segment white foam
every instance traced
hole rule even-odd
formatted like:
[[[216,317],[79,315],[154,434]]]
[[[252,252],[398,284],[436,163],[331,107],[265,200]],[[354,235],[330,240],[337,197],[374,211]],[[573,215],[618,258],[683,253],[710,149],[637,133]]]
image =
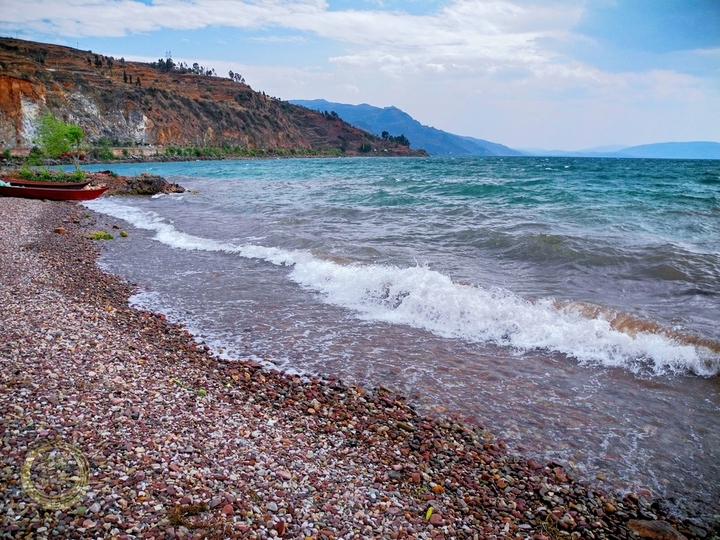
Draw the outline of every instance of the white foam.
[[[562,353],[575,358],[582,363],[625,368],[635,371],[649,369],[657,373],[689,371],[704,376],[716,375],[720,370],[720,358],[705,348],[676,342],[662,334],[644,333],[633,335],[616,330],[603,318],[588,318],[568,310],[558,309],[551,298],[532,302],[504,290],[469,286],[455,283],[447,276],[424,266],[404,268],[384,265],[341,264],[320,259],[305,251],[293,251],[250,244],[238,245],[194,236],[177,230],[171,223],[154,213],[123,205],[110,198],[85,203],[89,208],[127,221],[138,228],[155,231],[155,239],[174,248],[190,250],[219,251],[262,260],[278,265],[294,266],[289,277],[301,286],[321,294],[326,302],[353,310],[363,318],[421,328],[443,337],[482,343],[494,343],[524,351],[540,349]]]

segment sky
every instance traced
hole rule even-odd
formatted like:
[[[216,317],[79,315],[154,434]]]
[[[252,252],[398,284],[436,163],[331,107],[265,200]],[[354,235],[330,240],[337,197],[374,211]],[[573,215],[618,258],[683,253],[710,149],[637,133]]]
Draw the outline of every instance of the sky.
[[[659,142],[720,141],[720,0],[282,0],[0,0],[0,35],[74,47],[128,60],[153,61],[171,56],[175,62],[198,63],[226,77],[230,70],[241,74],[252,88],[282,99],[323,99],[343,103],[398,107],[423,123],[452,133],[484,139],[518,148],[577,150],[616,145],[627,146]]]

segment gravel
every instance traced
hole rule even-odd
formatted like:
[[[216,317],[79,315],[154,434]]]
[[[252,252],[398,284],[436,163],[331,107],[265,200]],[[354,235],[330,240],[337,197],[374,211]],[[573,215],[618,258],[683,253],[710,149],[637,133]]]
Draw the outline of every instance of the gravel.
[[[454,420],[419,416],[405,398],[382,388],[370,390],[331,379],[311,379],[264,369],[251,361],[217,359],[181,327],[169,323],[164,316],[128,307],[133,288],[118,277],[102,273],[95,264],[101,245],[86,236],[100,227],[94,215],[72,203],[0,198],[0,405],[2,457],[0,464],[0,538],[308,538],[329,539],[370,538],[603,538],[622,539],[661,533],[663,538],[711,538],[717,533],[694,522],[662,514],[661,506],[635,494],[614,495],[574,481],[561,463],[541,463],[508,453],[504,443],[488,432]],[[23,486],[25,479],[52,501],[39,504]],[[68,494],[76,487],[84,487],[72,501]],[[87,479],[83,475],[81,460],[87,460]]]

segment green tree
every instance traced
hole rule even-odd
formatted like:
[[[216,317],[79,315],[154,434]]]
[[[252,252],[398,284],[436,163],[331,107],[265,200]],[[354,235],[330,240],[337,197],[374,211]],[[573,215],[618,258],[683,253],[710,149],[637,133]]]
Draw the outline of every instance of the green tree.
[[[76,168],[79,172],[79,152],[84,136],[82,129],[77,125],[63,122],[51,114],[46,114],[41,117],[38,132],[40,147],[47,156],[54,158],[63,154],[72,153],[73,159]]]

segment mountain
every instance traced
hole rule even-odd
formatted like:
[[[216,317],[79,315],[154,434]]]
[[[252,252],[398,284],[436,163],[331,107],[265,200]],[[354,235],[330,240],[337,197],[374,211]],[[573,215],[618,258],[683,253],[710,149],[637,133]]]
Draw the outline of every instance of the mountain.
[[[322,114],[255,91],[239,76],[224,78],[211,75],[215,71],[195,65],[191,68],[163,59],[151,64],[127,61],[73,48],[8,38],[0,38],[0,148],[30,147],[37,134],[38,119],[47,112],[80,126],[91,145],[107,140],[116,146],[143,145],[221,147],[273,153],[330,153],[388,155],[418,155],[407,147],[360,130],[334,116]]]
[[[714,142],[687,142],[683,143],[673,142],[668,142],[628,147],[616,153],[621,155],[638,158],[688,159],[720,159],[720,143]]]
[[[357,127],[378,135],[386,131],[392,136],[404,135],[409,139],[411,148],[423,149],[432,155],[497,156],[519,156],[524,154],[503,145],[475,138],[456,135],[431,127],[423,125],[406,113],[395,107],[378,108],[367,104],[351,105],[331,102],[321,99],[314,100],[290,100],[291,103],[321,112],[334,111],[344,120]]]
[[[720,143],[714,142],[668,142],[618,148],[612,147],[573,151],[531,149],[522,149],[529,155],[555,157],[598,157],[621,158],[670,159],[720,159]]]

